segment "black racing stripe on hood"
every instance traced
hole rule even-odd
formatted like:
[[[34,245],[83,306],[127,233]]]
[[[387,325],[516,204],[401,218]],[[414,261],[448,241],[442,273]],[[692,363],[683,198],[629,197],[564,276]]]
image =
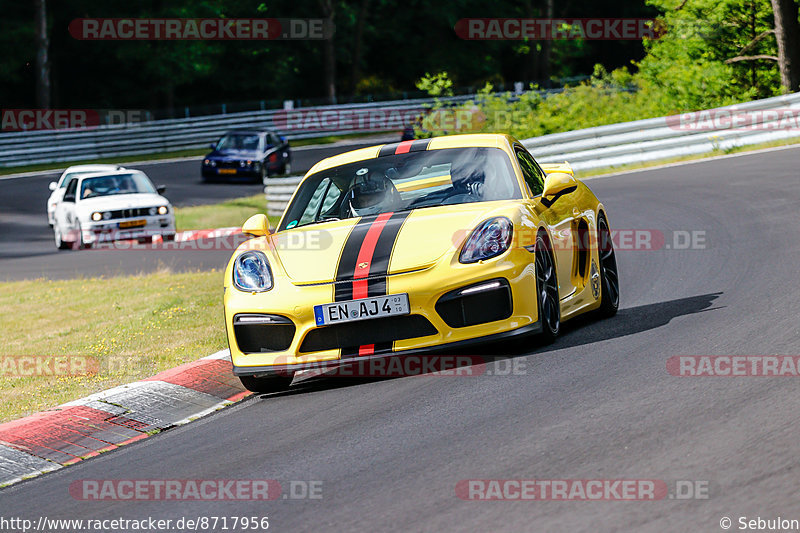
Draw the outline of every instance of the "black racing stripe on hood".
[[[359,252],[362,244],[370,227],[377,217],[376,215],[361,218],[353,227],[345,242],[336,272],[336,281],[352,280],[355,274],[356,264]],[[334,301],[344,301],[353,299],[353,288],[352,283],[334,283]]]

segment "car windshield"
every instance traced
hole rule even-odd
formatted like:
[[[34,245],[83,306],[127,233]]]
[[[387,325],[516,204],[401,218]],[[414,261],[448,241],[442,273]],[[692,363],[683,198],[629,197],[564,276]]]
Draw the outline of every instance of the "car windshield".
[[[121,174],[84,178],[81,185],[81,191],[80,198],[83,199],[104,196],[127,194],[154,193],[156,192],[152,184],[146,176],[140,173],[133,173],[129,174]]]
[[[243,150],[254,151],[258,149],[259,141],[259,136],[255,134],[225,134],[219,142],[216,147],[217,150]]]
[[[412,152],[375,158],[331,168],[314,174],[302,183],[283,219],[281,230],[327,221],[438,206],[521,198],[521,193],[507,154],[499,148],[454,148]]]
[[[66,188],[67,185],[72,178],[78,178],[84,175],[92,174],[97,172],[97,170],[91,171],[93,170],[88,170],[84,171],[78,171],[72,172],[65,174],[60,183],[60,188]]]

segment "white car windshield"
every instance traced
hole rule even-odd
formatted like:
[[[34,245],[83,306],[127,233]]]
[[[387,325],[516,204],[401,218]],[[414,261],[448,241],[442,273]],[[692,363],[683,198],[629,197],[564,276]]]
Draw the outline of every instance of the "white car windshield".
[[[82,176],[90,174],[97,173],[97,170],[88,170],[84,171],[77,171],[68,173],[64,175],[60,182],[59,188],[66,188],[66,187],[72,178],[79,178]]]
[[[142,174],[136,173],[122,174],[84,178],[81,185],[80,199],[85,199],[102,196],[129,194],[156,193],[155,189],[147,177]]]

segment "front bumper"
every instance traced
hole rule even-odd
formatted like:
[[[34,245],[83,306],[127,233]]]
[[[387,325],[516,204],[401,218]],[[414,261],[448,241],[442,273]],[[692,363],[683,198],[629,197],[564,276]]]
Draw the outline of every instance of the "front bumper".
[[[237,161],[237,166],[232,166],[221,167],[218,165],[213,167],[209,165],[202,164],[202,175],[205,177],[218,177],[222,178],[231,177],[255,177],[260,176],[261,168],[261,163],[254,164],[250,166],[240,167]]]
[[[380,353],[370,354],[370,357],[407,354],[445,347],[451,348],[463,346],[470,342],[485,342],[539,330],[535,274],[532,254],[523,248],[511,250],[499,258],[480,264],[462,265],[455,260],[434,265],[422,270],[387,276],[387,294],[408,293],[411,314],[405,316],[418,316],[429,322],[433,330],[422,336],[393,340],[390,349]],[[227,335],[235,373],[239,375],[257,375],[283,372],[293,368],[308,368],[308,364],[340,361],[347,363],[357,360],[347,354],[342,359],[342,350],[338,348],[308,351],[307,338],[317,337],[320,329],[316,324],[313,309],[315,305],[333,302],[333,283],[299,286],[284,276],[276,276],[274,289],[264,293],[244,293],[229,286],[225,292],[225,315]],[[437,310],[437,304],[443,296],[461,288],[497,279],[507,280],[511,295],[511,316],[498,320],[452,328]],[[238,346],[233,317],[243,314],[268,314],[286,318],[294,324],[295,329],[287,349],[279,351],[243,352]],[[370,320],[352,323],[361,325],[365,331],[363,344],[367,344],[370,333]]]
[[[479,344],[512,340],[524,336],[542,332],[541,320],[536,322],[513,330],[492,334],[487,336],[464,340],[427,348],[405,350],[340,359],[332,361],[320,361],[302,364],[271,365],[262,367],[238,367],[233,364],[233,373],[237,376],[247,376],[266,377],[274,375],[286,376],[291,375],[298,370],[307,370],[322,369],[326,371],[334,369],[338,366],[355,365],[374,360],[392,357],[406,357],[455,350]]]
[[[169,213],[165,215],[145,216],[126,219],[118,219],[88,223],[88,225],[82,225],[82,234],[83,242],[87,244],[93,244],[123,240],[151,238],[156,235],[175,235],[176,229],[174,215]],[[119,227],[133,221],[144,220],[144,225],[129,228]]]

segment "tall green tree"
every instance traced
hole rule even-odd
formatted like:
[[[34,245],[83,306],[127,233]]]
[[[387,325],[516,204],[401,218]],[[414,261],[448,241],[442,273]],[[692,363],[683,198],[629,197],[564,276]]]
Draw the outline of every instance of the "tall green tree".
[[[778,53],[778,60],[782,87],[789,92],[800,90],[800,24],[798,20],[798,7],[795,0],[771,0],[774,16],[775,27],[774,31],[777,43]]]

